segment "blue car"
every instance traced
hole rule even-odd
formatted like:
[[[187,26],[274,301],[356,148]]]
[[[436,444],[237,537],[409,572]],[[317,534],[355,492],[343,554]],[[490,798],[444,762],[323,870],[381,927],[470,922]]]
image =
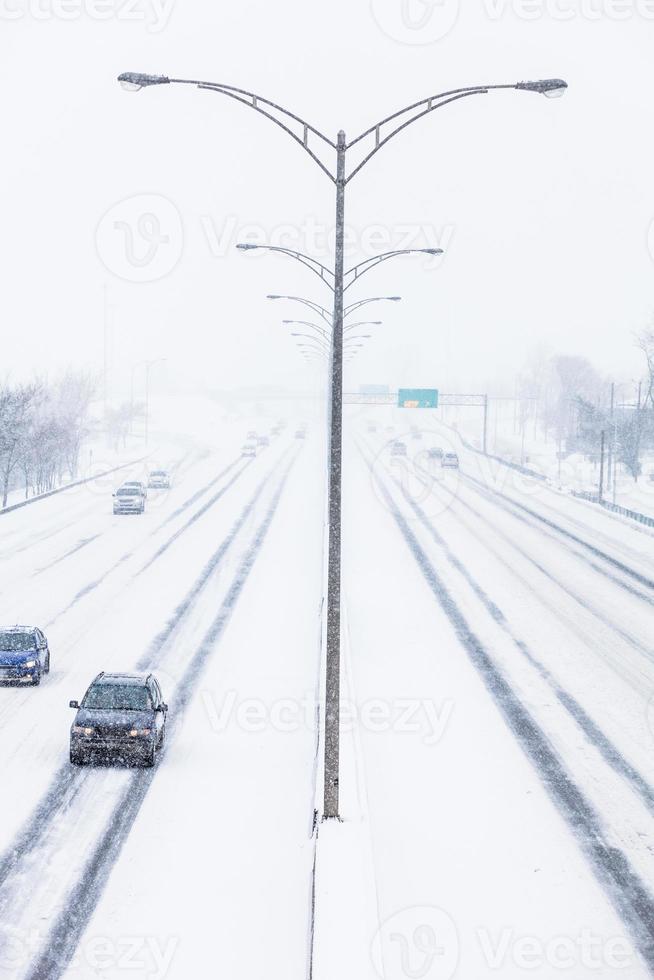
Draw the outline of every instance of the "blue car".
[[[43,674],[50,673],[50,653],[47,639],[41,630],[35,627],[14,626],[12,627],[0,627],[0,682],[7,683],[29,684],[34,686],[39,685]]]

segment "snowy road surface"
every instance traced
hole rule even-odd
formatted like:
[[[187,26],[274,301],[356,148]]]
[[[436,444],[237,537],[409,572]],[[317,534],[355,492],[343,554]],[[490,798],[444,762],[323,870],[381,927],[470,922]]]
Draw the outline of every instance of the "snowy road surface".
[[[346,636],[344,743],[343,823],[318,839],[318,861],[351,852],[350,828],[365,854],[365,909],[335,957],[321,940],[312,969],[315,980],[407,979],[644,978],[654,974],[654,669],[651,633],[654,590],[653,536],[460,449],[452,433],[433,424],[407,439],[408,457],[392,457],[388,444],[399,432],[396,410],[351,411],[345,450],[343,575]],[[112,517],[107,488],[70,491],[0,518],[1,619],[41,624],[50,639],[53,670],[38,689],[0,688],[3,818],[0,830],[0,978],[136,978],[303,978],[309,976],[318,680],[323,569],[324,443],[319,431],[295,441],[292,426],[254,460],[240,459],[243,430],[235,422],[218,451],[189,446],[179,454],[172,491],[150,496],[144,517]],[[154,669],[171,706],[168,744],[155,769],[71,768],[68,761],[69,698],[79,698],[97,670]],[[355,890],[354,862],[344,861],[327,894],[317,892],[316,926],[323,939]],[[461,455],[461,471],[442,472],[425,449],[450,443]]]

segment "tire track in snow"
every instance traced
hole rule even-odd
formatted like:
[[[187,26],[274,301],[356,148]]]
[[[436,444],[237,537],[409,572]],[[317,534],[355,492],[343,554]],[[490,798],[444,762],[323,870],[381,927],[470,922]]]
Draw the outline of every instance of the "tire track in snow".
[[[459,497],[457,501],[457,506],[462,506],[472,514],[481,522],[486,525],[525,560],[535,568],[550,582],[559,588],[562,592],[609,629],[617,634],[626,643],[634,649],[639,651],[649,662],[654,662],[654,656],[651,649],[643,644],[640,640],[608,618],[597,607],[586,600],[576,592],[560,581],[531,555],[517,544],[515,540],[505,534],[486,517],[466,501]],[[485,545],[494,556],[499,561],[511,570],[511,566],[500,557],[489,545]],[[471,528],[460,515],[455,515],[457,519],[467,527]],[[539,595],[539,601],[546,604],[543,597]]]
[[[458,639],[523,751],[532,764],[557,810],[567,823],[617,913],[629,930],[644,961],[654,974],[654,896],[632,867],[624,852],[608,843],[602,819],[577,785],[540,726],[519,698],[499,668],[473,631],[385,486],[378,480],[380,492],[423,576],[434,597],[450,622]]]
[[[483,490],[485,494],[489,493],[500,500],[492,500],[495,504],[530,526],[534,526],[533,521],[544,525],[559,535],[578,545],[644,587],[654,592],[654,581],[575,534],[567,530],[557,523],[495,489],[466,474],[462,474],[465,481],[474,485],[479,490]],[[612,575],[604,568],[591,562],[593,568],[627,591],[646,602],[654,605],[654,597],[644,594],[619,578]],[[532,523],[522,515],[532,518]]]
[[[114,807],[106,828],[93,850],[84,873],[68,896],[65,907],[55,920],[43,944],[43,952],[27,971],[26,980],[57,980],[64,974],[100,898],[112,868],[117,860],[155,777],[157,768],[137,772]],[[267,535],[293,465],[299,454],[297,451],[280,479],[272,500],[250,546],[241,560],[233,581],[213,621],[175,690],[175,710],[180,718],[194,694],[196,684],[205,664],[212,655],[227,626]],[[166,744],[175,736],[175,723]]]
[[[491,617],[510,638],[520,652],[548,685],[556,697],[590,742],[599,752],[605,761],[631,788],[637,794],[648,811],[654,815],[654,788],[622,754],[600,727],[588,714],[576,698],[562,687],[551,672],[521,638],[516,635],[505,615],[451,550],[446,541],[436,530],[420,506],[408,496],[405,490],[396,478],[391,475],[390,479],[394,482],[420,522],[447,560],[465,580]]]
[[[6,898],[3,894],[5,887],[13,875],[20,874],[20,865],[30,861],[30,857],[40,846],[42,836],[47,833],[48,824],[54,815],[64,814],[70,807],[86,773],[72,768],[66,761],[56,771],[49,786],[14,840],[5,851],[0,861],[0,925],[6,913]],[[153,640],[145,654],[141,656],[135,666],[138,671],[148,668],[154,670],[165,655],[168,643],[177,629],[191,610],[204,587],[220,565],[230,547],[250,516],[273,475],[279,468],[290,451],[290,448],[275,464],[258,485],[254,493],[224,539],[209,560],[185,597],[175,610],[164,630]]]
[[[199,520],[237,481],[251,464],[247,462],[230,480],[195,512],[190,519],[179,528],[154,554],[139,571],[134,574],[133,579],[137,577],[154,563],[176,540]],[[104,583],[108,575],[112,573],[133,556],[135,552],[127,552],[118,559],[100,576],[80,589],[66,607],[59,612],[45,624],[44,628],[49,628],[83,599]],[[210,483],[213,485],[235,466],[239,459],[225,469]],[[164,521],[149,537],[157,533],[169,521]],[[179,511],[186,509],[186,504]]]

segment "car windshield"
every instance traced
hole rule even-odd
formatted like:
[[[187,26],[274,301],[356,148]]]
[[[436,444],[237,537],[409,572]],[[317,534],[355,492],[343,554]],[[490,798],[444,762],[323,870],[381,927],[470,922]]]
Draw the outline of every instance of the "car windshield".
[[[4,632],[0,634],[0,650],[11,652],[27,652],[36,649],[36,644],[34,635],[28,633],[12,632]]]
[[[90,688],[85,696],[82,705],[85,709],[98,710],[146,710],[152,707],[148,690],[144,686],[111,684],[98,684]]]
[[[118,489],[117,493],[118,496],[134,496],[139,494],[138,488],[134,487],[126,487]]]

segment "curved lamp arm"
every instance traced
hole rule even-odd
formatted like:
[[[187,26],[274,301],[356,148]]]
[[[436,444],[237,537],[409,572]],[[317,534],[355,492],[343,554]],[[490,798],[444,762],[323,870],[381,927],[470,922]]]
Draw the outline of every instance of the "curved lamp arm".
[[[328,336],[317,336],[314,334],[295,332],[291,332],[291,336],[295,338],[303,338],[306,340],[310,340],[316,343],[323,343],[328,347],[330,343]]]
[[[313,329],[324,339],[328,341],[330,340],[330,334],[319,325],[308,321],[298,320],[283,320],[282,324],[293,326],[293,325],[302,326]]]
[[[170,78],[166,76],[131,72],[125,72],[118,76],[118,80],[127,90],[136,91],[142,88],[165,84],[191,85],[203,90],[213,91],[239,102],[264,116],[280,128],[302,147],[332,182],[336,183],[336,177],[323,163],[309,145],[310,134],[314,136],[332,149],[337,150],[336,144],[316,128],[300,117],[268,99],[251,92],[229,85],[198,80]],[[295,132],[292,126],[298,128],[302,133]]]
[[[328,310],[318,304],[306,299],[299,297],[287,295],[269,294],[266,298],[273,300],[286,299],[298,302],[308,307],[320,316],[327,323],[330,328],[332,327],[332,317]]]
[[[344,334],[358,327],[365,326],[373,326],[382,325],[382,321],[357,321],[357,322],[344,326]]]
[[[343,314],[344,318],[350,315],[351,313],[365,305],[373,302],[382,301],[388,301],[397,302],[401,300],[401,296],[390,296],[386,297],[373,297],[360,300],[351,304],[344,309]]]
[[[344,272],[344,292],[352,285],[365,273],[383,262],[396,256],[414,254],[426,254],[434,256],[443,254],[443,249],[437,248],[408,248],[389,251],[376,256],[371,257],[352,267]]]
[[[295,259],[315,273],[328,287],[334,293],[334,273],[324,265],[317,260],[305,254],[295,250],[279,246],[263,245],[259,245],[251,243],[237,243],[236,248],[242,251],[264,250],[281,253]]]
[[[492,91],[505,90],[531,91],[551,98],[563,95],[568,87],[566,82],[560,79],[546,79],[532,82],[520,82],[513,84],[478,86],[457,89],[431,96],[408,106],[384,118],[347,144],[347,150],[374,134],[375,144],[373,148],[355,168],[345,178],[346,185],[376,153],[394,137],[414,122],[441,107],[468,97],[485,94]],[[385,135],[381,132],[384,127],[397,121],[398,125]],[[405,115],[409,117],[400,122]]]

